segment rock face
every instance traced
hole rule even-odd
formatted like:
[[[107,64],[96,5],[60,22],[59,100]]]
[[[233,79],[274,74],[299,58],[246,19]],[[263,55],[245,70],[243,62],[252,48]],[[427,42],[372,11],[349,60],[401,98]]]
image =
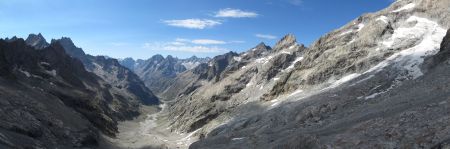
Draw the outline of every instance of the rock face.
[[[214,57],[208,64],[203,64],[189,71],[184,72],[175,79],[173,85],[167,89],[167,92],[163,96],[177,98],[177,101],[172,104],[170,108],[170,117],[176,117],[176,119],[172,119],[173,127],[175,131],[181,131],[192,132],[205,127],[206,132],[212,127],[208,124],[214,125],[225,119],[230,115],[229,110],[233,109],[242,104],[252,101],[260,101],[263,93],[273,86],[275,82],[280,80],[281,75],[291,70],[300,59],[306,47],[297,43],[293,35],[288,35],[276,46],[275,50],[268,46],[262,43],[247,51],[239,54],[231,52]]]
[[[140,101],[145,104],[158,104],[159,100],[145,85],[135,73],[121,65],[116,59],[109,58],[102,56],[93,56],[85,54],[81,48],[76,47],[70,38],[63,37],[63,38],[56,40],[52,40],[52,43],[59,43],[65,50],[68,55],[72,57],[80,60],[84,65],[87,70],[94,73],[104,81],[109,83],[111,85],[109,88],[114,91],[111,98],[118,101],[136,100]]]
[[[97,146],[98,130],[112,137],[117,130],[117,121],[131,118],[139,114],[138,109],[141,101],[135,99],[117,98],[121,93],[111,88],[113,86],[95,74],[85,70],[83,63],[77,59],[73,58],[66,54],[63,46],[56,42],[42,49],[37,50],[27,45],[22,38],[11,42],[0,40],[0,105],[1,116],[0,131],[1,135],[0,148],[64,148],[71,147],[75,148],[92,147]]]
[[[68,55],[75,58],[80,59],[83,63],[88,65],[88,66],[92,65],[87,61],[89,61],[87,56],[81,48],[75,46],[73,42],[70,38],[65,37],[61,37],[63,38],[57,40],[53,39],[52,39],[51,43],[53,43],[57,42],[64,47],[65,50]],[[32,44],[31,46],[33,46]]]
[[[395,73],[399,69],[394,65],[390,65],[379,71],[369,73],[343,84],[338,88],[324,91],[310,96],[296,95],[301,101],[283,103],[279,106],[253,115],[242,115],[228,123],[218,127],[206,135],[206,138],[191,145],[190,148],[324,148],[328,147],[339,148],[371,148],[375,147],[384,148],[448,148],[450,143],[448,139],[450,133],[448,109],[450,105],[449,79],[444,74],[450,74],[449,63],[438,54],[430,57],[436,61],[423,76],[413,80],[405,80],[401,82],[393,82],[399,74]],[[450,33],[448,32],[442,43],[439,53],[449,50],[448,44]]]
[[[119,61],[122,65],[132,70],[143,80],[147,87],[156,94],[161,95],[165,91],[166,91],[168,87],[172,85],[173,81],[179,74],[191,69],[201,64],[208,62],[210,58],[199,58],[194,56],[186,59],[181,59],[175,58],[169,55],[165,58],[161,55],[156,55],[146,60],[140,60],[142,59],[134,60],[131,58],[127,58]],[[165,98],[163,95],[159,97]]]
[[[311,45],[310,49],[305,54],[301,65],[296,65],[295,70],[287,80],[281,84],[270,93],[274,99],[279,95],[309,86],[313,86],[325,83],[352,73],[360,73],[365,71],[382,61],[399,52],[408,48],[418,48],[429,49],[438,46],[436,41],[443,36],[445,28],[449,26],[449,16],[447,6],[449,6],[449,2],[441,0],[429,0],[417,1],[406,0],[402,1],[398,1],[388,8],[375,13],[363,15],[345,26],[322,37],[317,41]],[[431,43],[420,42],[424,40]],[[424,44],[433,44],[428,46]],[[418,47],[409,47],[414,45]],[[406,55],[407,53],[399,55]]]
[[[449,31],[448,29],[447,34],[444,38],[442,44],[441,42],[441,47],[440,51],[435,55],[437,56],[432,57],[433,63],[431,64],[441,63],[449,60],[450,54],[450,29]]]
[[[175,102],[169,104],[169,119],[172,131],[191,133],[199,138],[199,142],[193,144],[191,148],[345,148],[353,147],[366,148],[377,146],[384,148],[428,148],[445,144],[449,133],[447,126],[442,125],[449,118],[445,114],[448,79],[442,75],[448,73],[447,65],[448,53],[446,52],[447,38],[443,39],[450,25],[450,2],[445,0],[402,0],[395,2],[387,8],[375,13],[365,14],[339,29],[326,34],[307,48],[297,43],[295,37],[291,34],[284,37],[272,48],[261,44],[241,54],[229,53],[214,58],[207,64],[203,64],[177,75],[172,84],[160,95],[171,98],[176,98]],[[438,133],[439,137],[424,137],[428,132],[422,125],[427,125],[431,133]],[[429,92],[438,92],[429,97]],[[432,63],[427,63],[428,59],[432,59]],[[372,140],[373,136],[380,139]],[[416,129],[421,133],[414,133]]]
[[[43,44],[47,43],[41,34],[37,35],[32,35],[25,41],[19,38],[14,38],[6,40],[0,40],[0,108],[2,118],[0,126],[0,148],[71,148],[96,147],[99,139],[99,132],[113,137],[117,131],[117,122],[131,119],[139,115],[139,109],[142,104],[158,104],[159,100],[132,71],[120,65],[117,60],[100,56],[93,56],[87,55],[79,48],[74,45],[70,38],[64,38],[57,40],[52,40],[51,44]]]

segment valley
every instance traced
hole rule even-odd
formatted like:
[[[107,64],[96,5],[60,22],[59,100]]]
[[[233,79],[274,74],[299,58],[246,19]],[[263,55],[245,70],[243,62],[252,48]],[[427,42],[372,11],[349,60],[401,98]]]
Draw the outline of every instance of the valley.
[[[157,107],[153,106],[151,107],[145,107],[141,108],[143,114],[135,119],[131,121],[126,121],[118,123],[119,132],[115,138],[111,138],[106,136],[103,136],[104,141],[100,143],[100,148],[111,149],[133,148],[146,149],[146,148],[150,149],[181,148],[187,148],[191,143],[195,141],[191,134],[183,134],[172,132],[170,132],[169,126],[165,117],[165,111],[164,106]]]

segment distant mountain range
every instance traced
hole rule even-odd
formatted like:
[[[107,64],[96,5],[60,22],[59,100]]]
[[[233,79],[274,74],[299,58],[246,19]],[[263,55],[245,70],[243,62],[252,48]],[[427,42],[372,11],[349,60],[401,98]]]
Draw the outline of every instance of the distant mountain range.
[[[181,59],[170,56],[170,55],[165,58],[161,55],[155,55],[150,58],[146,60],[141,59],[135,60],[131,58],[126,58],[118,61],[119,63],[126,67],[135,72],[154,93],[158,95],[165,91],[172,83],[174,78],[176,78],[179,74],[192,69],[200,65],[208,62],[211,58],[199,58],[195,56],[185,59]]]

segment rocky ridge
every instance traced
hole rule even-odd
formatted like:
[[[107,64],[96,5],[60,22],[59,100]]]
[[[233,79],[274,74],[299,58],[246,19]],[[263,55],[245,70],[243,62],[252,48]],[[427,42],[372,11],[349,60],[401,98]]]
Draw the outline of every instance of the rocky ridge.
[[[56,40],[52,40],[52,43],[60,43],[64,48],[67,54],[82,61],[86,69],[87,70],[94,73],[105,81],[111,84],[110,88],[116,92],[113,95],[114,99],[121,101],[126,100],[134,100],[141,101],[145,104],[158,104],[159,100],[145,85],[143,81],[132,71],[121,65],[117,59],[110,58],[103,56],[93,56],[85,54],[81,48],[76,47],[70,38],[63,37],[63,38]]]
[[[87,148],[96,148],[103,133],[113,138],[118,131],[117,125],[119,121],[129,120],[139,115],[141,105],[159,104],[159,100],[145,86],[138,76],[126,68],[120,65],[117,60],[100,56],[96,57],[88,55],[74,45],[70,38],[63,38],[59,40],[52,40],[51,44],[47,43],[41,34],[36,35],[32,34],[25,40],[15,37],[0,41],[0,66],[2,70],[0,74],[0,91],[2,118],[0,128],[0,148]]]
[[[45,48],[49,46],[49,44],[42,35],[40,32],[39,34],[35,35],[37,34],[30,34],[26,40],[25,41],[27,44],[32,46],[36,48],[37,49],[41,49]],[[16,40],[18,38],[16,37],[15,37]],[[12,38],[14,39],[14,37]]]
[[[273,143],[272,145],[282,145],[283,139],[266,140],[273,138],[268,135],[274,133],[267,128],[277,128],[288,131],[284,126],[292,124],[293,118],[279,115],[286,112],[292,115],[307,114],[308,110],[299,111],[300,107],[308,107],[320,117],[304,117],[305,125],[299,126],[303,130],[288,136],[309,141],[317,141],[317,134],[309,135],[301,135],[304,131],[327,126],[319,119],[336,111],[336,105],[347,103],[357,103],[355,109],[366,107],[370,104],[362,99],[380,101],[385,93],[389,95],[395,90],[401,90],[411,86],[403,85],[423,78],[428,69],[422,67],[426,57],[432,57],[438,52],[439,46],[449,26],[449,7],[450,2],[442,0],[404,0],[395,2],[389,7],[378,12],[366,14],[356,19],[343,27],[325,35],[307,48],[297,43],[293,35],[288,35],[278,42],[275,46],[253,56],[246,56],[259,48],[255,48],[240,54],[227,53],[216,58],[226,60],[220,62],[217,68],[213,57],[208,66],[204,64],[180,74],[174,79],[175,83],[169,88],[171,92],[163,95],[178,99],[169,106],[170,120],[172,125],[171,130],[177,132],[189,132],[201,139],[208,138],[203,143],[195,144],[192,148],[215,148],[207,145],[223,142],[224,147],[244,138],[260,140],[255,143],[244,141],[238,145],[255,145],[248,148],[261,147]],[[359,86],[363,95],[349,93],[354,86]],[[344,101],[330,102],[333,96],[349,97]],[[376,80],[385,82],[380,84],[370,82]],[[390,76],[380,76],[381,71]],[[326,141],[322,144],[337,145]],[[315,120],[318,124],[311,124],[310,120]],[[244,137],[233,137],[238,133]],[[268,138],[254,138],[260,135]],[[242,130],[250,125],[255,127]],[[295,104],[291,107],[284,103]],[[345,109],[340,112],[349,114]],[[260,44],[259,49],[266,46]],[[374,87],[370,83],[380,85]],[[384,106],[389,103],[380,102]],[[282,136],[287,134],[281,133],[276,133]],[[247,133],[255,136],[242,135]],[[333,117],[334,121],[340,117]],[[357,124],[352,122],[348,124]]]
[[[115,91],[110,89],[111,85],[93,73],[86,71],[82,62],[67,55],[63,46],[58,43],[53,43],[42,49],[36,49],[27,45],[23,38],[8,42],[0,39],[0,53],[1,69],[0,86],[2,118],[0,128],[1,137],[0,146],[7,148],[64,148],[68,147],[79,148],[96,146],[99,138],[99,130],[103,133],[112,136],[117,132],[117,121],[129,119],[139,114],[138,109],[142,101],[129,99],[119,100],[114,99]]]

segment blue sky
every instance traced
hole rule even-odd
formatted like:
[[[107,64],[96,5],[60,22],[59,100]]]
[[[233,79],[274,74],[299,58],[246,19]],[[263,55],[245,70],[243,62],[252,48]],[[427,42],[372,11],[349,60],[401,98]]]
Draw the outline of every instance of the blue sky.
[[[104,0],[0,0],[0,38],[16,36],[26,38],[29,33],[42,33],[48,41],[53,38],[71,37],[77,46],[81,47],[88,53],[94,55],[106,55],[117,58],[131,57],[136,58],[148,58],[155,54],[172,55],[183,58],[195,55],[202,57],[213,56],[230,51],[242,52],[251,48],[262,42],[272,46],[278,40],[286,34],[292,33],[296,36],[299,43],[303,43],[307,46],[326,33],[342,26],[364,13],[375,12],[388,6],[393,0],[219,0]]]

